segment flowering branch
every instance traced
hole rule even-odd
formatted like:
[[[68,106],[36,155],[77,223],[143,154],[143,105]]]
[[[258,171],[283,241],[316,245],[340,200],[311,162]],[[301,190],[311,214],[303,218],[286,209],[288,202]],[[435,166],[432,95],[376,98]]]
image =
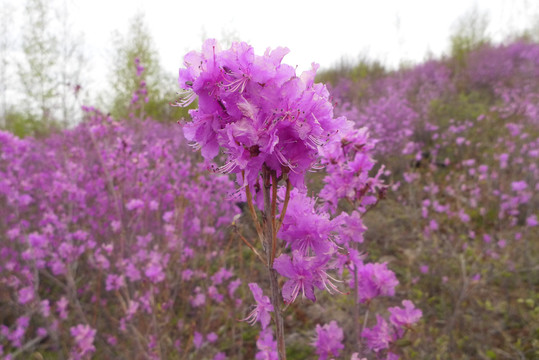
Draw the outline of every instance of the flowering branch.
[[[277,351],[280,360],[286,360],[286,355],[284,333],[284,322],[283,315],[281,311],[281,299],[277,276],[277,272],[273,267],[273,252],[276,246],[274,241],[276,234],[274,233],[275,225],[275,211],[272,200],[270,198],[270,191],[272,186],[270,182],[272,177],[271,170],[264,166],[262,174],[263,181],[264,209],[264,246],[266,254],[268,271],[269,271],[270,289],[270,294],[271,302],[273,306],[275,314],[275,320],[277,344]]]

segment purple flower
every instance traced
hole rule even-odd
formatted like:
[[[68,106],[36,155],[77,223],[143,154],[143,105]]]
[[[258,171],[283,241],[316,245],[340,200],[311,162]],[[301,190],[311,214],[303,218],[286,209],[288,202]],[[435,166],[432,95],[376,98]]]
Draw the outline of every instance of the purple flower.
[[[131,320],[133,317],[137,312],[139,308],[139,303],[136,301],[130,300],[128,304],[128,307],[126,311],[126,320]]]
[[[254,297],[257,304],[253,310],[244,321],[246,321],[253,325],[259,320],[263,329],[266,329],[270,322],[271,318],[270,314],[274,309],[272,305],[268,296],[264,296],[262,290],[257,283],[249,283],[249,287]]]
[[[315,208],[315,201],[306,194],[294,189],[291,193],[288,207],[279,236],[290,245],[292,250],[297,250],[306,256],[311,250],[318,255],[329,255],[335,252],[335,245],[331,240],[332,233],[336,228],[336,224],[329,219],[329,214],[317,211]]]
[[[516,181],[511,183],[511,189],[516,192],[520,192],[526,189],[527,187],[527,183],[524,181]]]
[[[154,283],[159,283],[165,279],[165,275],[163,267],[168,261],[168,255],[162,255],[161,253],[154,251],[150,255],[150,261],[147,265],[145,269],[145,274],[147,278]]]
[[[464,210],[460,210],[458,214],[459,217],[462,222],[467,223],[469,222],[471,218],[470,217]]]
[[[15,328],[9,335],[7,327],[5,328],[6,332],[2,334],[8,338],[11,342],[13,346],[17,347],[21,346],[24,339],[25,334],[30,322],[30,318],[27,316],[22,316],[17,319]]]
[[[226,360],[227,358],[225,353],[221,352],[217,353],[214,357],[213,360]]]
[[[283,298],[286,303],[290,303],[294,301],[300,293],[312,301],[316,301],[314,290],[315,286],[321,289],[326,288],[329,292],[338,291],[337,287],[331,282],[336,280],[326,273],[329,257],[320,256],[312,257],[304,257],[299,251],[295,250],[292,254],[292,259],[287,255],[283,254],[276,259],[273,266],[276,271],[283,276],[290,279],[283,284],[282,293]]]
[[[420,309],[416,309],[414,305],[411,301],[407,300],[403,300],[402,304],[405,308],[393,307],[387,309],[391,314],[389,321],[394,325],[401,327],[409,327],[417,322],[422,316],[422,312]]]
[[[214,285],[218,285],[222,283],[226,280],[233,276],[233,272],[230,270],[224,267],[223,267],[217,271],[214,275],[212,275],[211,279]]]
[[[148,264],[145,270],[145,274],[147,278],[154,283],[157,283],[162,281],[165,279],[165,275],[161,264],[155,262],[151,262],[153,263]]]
[[[266,328],[261,331],[259,335],[257,342],[257,347],[258,351],[255,357],[256,360],[277,360],[279,359],[277,351],[277,342],[273,338],[273,334],[271,328]]]
[[[339,244],[363,243],[364,239],[363,234],[367,229],[362,220],[361,215],[358,211],[354,211],[350,214],[343,212],[337,217],[336,217],[334,221],[339,224],[338,232],[339,236],[336,240]]]
[[[69,303],[67,299],[64,297],[61,298],[61,299],[56,302],[57,311],[59,315],[60,319],[67,319],[68,316],[67,311],[67,307]]]
[[[139,270],[137,269],[136,265],[131,262],[128,262],[125,269],[125,274],[132,283],[141,279],[141,275]]]
[[[190,298],[190,302],[193,307],[199,307],[205,304],[206,300],[206,298],[204,294],[199,291],[201,290],[197,287],[195,290],[196,293],[195,296]],[[197,290],[198,288],[198,292]]]
[[[50,316],[50,301],[48,300],[42,300],[40,303],[39,310],[42,316],[47,318],[48,317]]]
[[[539,223],[535,214],[533,214],[526,218],[526,225],[529,227],[534,227],[538,225]]]
[[[338,326],[336,321],[332,321],[328,324],[323,325],[325,326],[316,325],[316,336],[312,344],[316,348],[316,352],[319,356],[319,360],[325,360],[332,356],[338,356],[341,350],[345,349],[342,343],[343,339],[343,330]]]
[[[76,345],[76,349],[74,353],[75,358],[81,359],[87,355],[91,354],[96,350],[93,344],[96,333],[96,330],[87,325],[80,324],[70,328],[71,335],[74,339]]]
[[[211,332],[206,335],[206,338],[209,343],[213,343],[217,341],[218,339],[218,335],[216,333],[212,332]]]
[[[142,73],[144,70],[144,65],[143,67],[140,63],[140,59],[138,57],[136,58],[135,58],[136,72],[137,77],[140,77]]]
[[[360,302],[366,302],[378,296],[393,296],[395,292],[395,288],[399,283],[393,271],[389,270],[386,263],[370,263],[358,266],[357,273],[358,271],[358,280],[357,289]],[[351,287],[353,287],[353,278],[352,280]]]
[[[109,274],[108,276],[107,274],[106,285],[106,291],[109,291],[118,290],[122,287],[125,286],[124,276],[123,275],[119,275]]]
[[[352,122],[340,117],[334,121],[339,125],[339,132],[331,139],[330,143],[321,148],[322,162],[325,166],[328,174],[324,179],[325,186],[320,192],[320,197],[325,200],[324,209],[336,212],[338,203],[342,199],[346,199],[351,202],[360,204],[360,210],[364,212],[364,206],[376,203],[376,194],[378,189],[383,187],[379,180],[380,172],[374,177],[369,177],[369,172],[373,167],[375,163],[370,154],[374,146],[374,141],[370,140],[367,128],[356,128]]]
[[[218,290],[215,286],[211,285],[213,286],[209,286],[207,292],[209,297],[216,301],[216,302],[220,303],[223,301],[224,297]]]
[[[193,342],[195,346],[196,349],[199,349],[203,344],[203,335],[200,333],[196,331],[194,333]]]
[[[233,43],[230,49],[222,51],[215,40],[208,40],[203,44],[202,52],[189,52],[184,59],[185,69],[179,69],[179,87],[185,90],[176,105],[185,106],[198,97],[198,109],[189,111],[193,121],[184,125],[184,135],[200,149],[205,159],[212,160],[222,147],[227,158],[226,164],[218,170],[224,172],[244,173],[248,184],[254,185],[263,164],[276,171],[279,177],[283,168],[290,171],[289,178],[294,186],[303,186],[304,173],[311,168],[317,159],[319,146],[335,133],[337,129],[333,119],[333,107],[329,99],[329,94],[324,85],[313,83],[318,65],[313,64],[312,69],[296,77],[294,67],[280,63],[289,50],[280,48],[267,52],[262,56],[255,55],[252,47],[245,43]],[[243,182],[242,178],[238,176],[238,182]]]
[[[389,348],[389,344],[396,339],[394,333],[385,319],[379,315],[377,315],[377,323],[374,327],[370,328],[366,328],[362,331],[361,336],[365,338],[367,347],[373,351],[378,352],[381,350]]]
[[[31,285],[20,289],[18,292],[18,298],[19,304],[23,305],[33,300],[34,298],[34,287]]]
[[[138,199],[132,199],[126,204],[126,208],[131,211],[132,210],[140,209],[144,208],[144,203],[142,200]]]
[[[240,280],[239,278],[232,281],[228,284],[228,293],[230,298],[234,298],[234,294],[237,289],[241,284],[241,278]]]
[[[310,270],[311,267],[309,259],[304,258],[298,251],[294,251],[294,256],[292,261],[288,255],[283,254],[276,259],[275,260],[273,266],[278,273],[290,279],[283,285],[282,293],[284,301],[291,304],[296,298],[300,292],[306,297],[312,301],[316,301],[314,290],[315,280]]]

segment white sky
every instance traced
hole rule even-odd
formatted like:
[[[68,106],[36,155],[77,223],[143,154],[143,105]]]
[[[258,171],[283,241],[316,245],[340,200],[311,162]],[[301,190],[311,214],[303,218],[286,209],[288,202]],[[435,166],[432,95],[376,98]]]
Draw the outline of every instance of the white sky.
[[[307,69],[313,61],[326,68],[337,63],[344,57],[352,61],[361,56],[379,60],[384,64],[395,67],[403,61],[416,63],[422,61],[428,53],[438,56],[447,51],[449,37],[456,20],[475,7],[481,13],[486,13],[490,21],[488,33],[494,40],[500,40],[509,34],[532,27],[532,20],[538,21],[539,9],[539,0],[335,0],[331,1],[273,0],[269,1],[243,0],[186,1],[182,0],[55,0],[60,4],[65,1],[68,5],[75,30],[84,33],[84,45],[91,64],[89,71],[95,84],[91,87],[101,88],[106,81],[107,66],[112,54],[112,32],[116,30],[123,34],[127,32],[129,20],[139,11],[143,12],[160,57],[161,65],[174,77],[183,61],[183,55],[190,50],[200,50],[203,36],[223,39],[228,33],[254,46],[256,54],[261,54],[268,47],[287,46],[292,52],[283,59],[287,64],[298,65],[300,70]],[[7,0],[17,6],[21,14],[23,0]]]

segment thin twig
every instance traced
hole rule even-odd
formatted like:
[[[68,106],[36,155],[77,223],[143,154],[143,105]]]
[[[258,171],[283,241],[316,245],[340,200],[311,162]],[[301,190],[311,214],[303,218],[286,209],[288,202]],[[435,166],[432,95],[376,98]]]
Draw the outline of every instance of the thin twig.
[[[276,255],[277,241],[277,235],[276,237],[277,231],[276,221],[277,189],[277,178],[275,170],[271,170],[272,188],[271,212],[272,237],[272,248],[270,260],[270,266],[272,266]]]
[[[362,333],[363,331],[366,327],[369,315],[369,306],[368,306],[365,313],[362,329]]]
[[[262,262],[264,264],[266,264],[266,262],[259,253],[254,247],[236,228],[236,233],[239,237],[254,253]]]
[[[265,246],[264,248],[268,262],[267,261],[267,266],[269,274],[270,290],[270,294],[271,302],[274,308],[278,359],[281,360],[286,360],[286,355],[285,338],[283,314],[281,312],[281,299],[278,281],[278,274],[270,262],[272,248],[272,244],[269,243],[273,238],[273,232],[274,228],[272,225],[274,221],[271,217],[272,216],[271,201],[270,197],[271,187],[270,181],[271,175],[271,170],[264,164],[262,173],[263,183],[264,209],[264,238],[263,238]]]
[[[13,353],[10,355],[14,358],[15,358],[20,354],[32,348],[46,338],[46,336],[37,336],[37,337],[27,342],[17,350]]]
[[[292,186],[288,176],[285,176],[286,184],[286,191],[285,198],[279,220],[277,228],[277,231],[279,231],[281,227],[284,220],[284,217],[286,213],[290,198],[290,194]]]
[[[262,229],[261,228],[256,211],[253,204],[252,195],[250,190],[250,186],[247,184],[245,190],[246,188],[246,195],[249,211],[254,224],[258,235],[260,240],[262,241],[263,237]]]

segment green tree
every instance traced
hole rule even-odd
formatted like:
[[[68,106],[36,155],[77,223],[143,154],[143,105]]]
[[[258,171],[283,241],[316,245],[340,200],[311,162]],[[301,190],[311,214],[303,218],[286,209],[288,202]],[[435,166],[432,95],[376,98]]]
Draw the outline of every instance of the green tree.
[[[61,8],[58,8],[56,15],[59,27],[58,37],[59,43],[59,47],[58,70],[57,68],[59,83],[58,93],[61,113],[59,114],[63,127],[78,122],[77,116],[81,114],[79,98],[85,93],[84,85],[85,81],[83,75],[83,70],[87,63],[87,59],[84,53],[83,46],[83,36],[73,31],[74,26],[69,20],[69,11],[67,1],[64,0]]]
[[[6,115],[8,112],[8,91],[13,89],[10,89],[10,85],[13,84],[10,70],[12,66],[10,59],[11,57],[13,40],[11,32],[12,24],[12,17],[13,7],[9,4],[3,1],[0,11],[0,32],[3,36],[0,36],[0,80],[1,104],[0,104],[2,111],[0,119],[0,127],[4,127],[6,124]]]
[[[457,62],[459,66],[464,66],[466,61],[467,55],[473,50],[490,43],[487,33],[487,28],[489,24],[489,20],[487,14],[479,12],[477,8],[472,8],[471,10],[459,19],[457,21],[454,26],[454,31],[450,39],[451,55]]]
[[[23,106],[26,112],[44,124],[48,125],[54,122],[53,110],[58,106],[58,80],[55,75],[57,67],[57,61],[60,56],[58,39],[51,26],[52,16],[49,2],[45,0],[27,0],[25,8],[26,23],[23,28],[22,39],[22,48],[24,55],[24,59],[19,65],[18,71],[24,94]]]
[[[112,115],[118,118],[128,118],[130,113],[140,116],[150,116],[157,119],[161,119],[171,112],[167,103],[173,100],[173,96],[166,91],[168,86],[164,86],[166,79],[160,66],[157,52],[154,48],[153,41],[145,22],[143,14],[139,13],[131,19],[128,31],[126,36],[116,33],[114,37],[115,50],[109,82],[112,93],[109,97],[111,101],[108,105]],[[148,102],[142,101],[143,105],[139,110],[132,103],[133,95],[140,87],[142,80],[146,85]],[[140,65],[145,68],[141,74],[137,74],[137,65],[134,59],[139,59]]]
[[[23,118],[35,120],[34,124],[41,123],[40,128],[44,129],[57,126],[66,126],[77,122],[77,116],[80,112],[80,106],[78,98],[81,94],[82,84],[82,70],[87,62],[83,52],[83,43],[81,35],[76,35],[70,22],[67,0],[63,0],[60,7],[57,1],[41,0],[27,0],[24,8],[25,20],[22,31],[22,45],[23,59],[18,65],[18,73],[22,89],[22,103],[17,106],[17,113],[26,112]]]

